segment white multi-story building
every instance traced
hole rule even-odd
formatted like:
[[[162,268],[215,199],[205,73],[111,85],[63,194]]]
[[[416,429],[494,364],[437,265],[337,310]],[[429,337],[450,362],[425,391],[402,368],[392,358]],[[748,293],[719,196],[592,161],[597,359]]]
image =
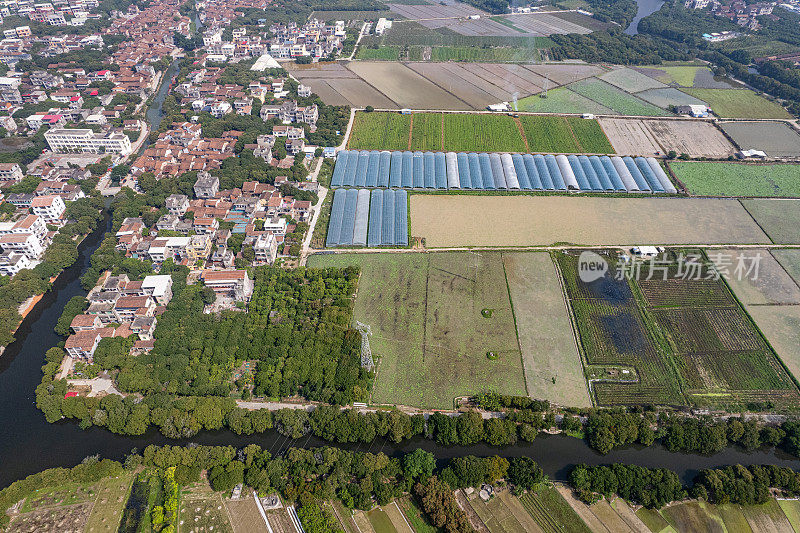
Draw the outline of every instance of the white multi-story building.
[[[98,134],[89,129],[68,129],[58,128],[46,132],[45,137],[51,149],[56,152],[72,153],[77,152],[104,153],[118,153],[122,155],[127,155],[131,153],[131,145],[130,140],[126,135],[117,133]]]
[[[37,237],[31,233],[14,233],[0,236],[0,247],[5,251],[17,252],[23,254],[30,259],[35,259],[39,258],[45,249],[43,245]]]
[[[31,268],[33,264],[29,258],[23,254],[9,250],[0,254],[0,274],[10,276],[15,276],[21,269]]]
[[[16,163],[0,163],[0,182],[17,182],[21,180],[24,176],[20,166]]]
[[[34,215],[41,217],[45,223],[54,223],[60,220],[66,208],[64,201],[60,196],[54,195],[38,196],[32,200],[31,205]]]
[[[266,232],[258,236],[253,245],[256,263],[261,264],[273,264],[277,256],[278,243],[276,237],[272,233]]]
[[[43,243],[46,238],[48,230],[43,219],[36,215],[28,215],[14,222],[4,222],[0,223],[0,235],[28,233],[32,233]]]

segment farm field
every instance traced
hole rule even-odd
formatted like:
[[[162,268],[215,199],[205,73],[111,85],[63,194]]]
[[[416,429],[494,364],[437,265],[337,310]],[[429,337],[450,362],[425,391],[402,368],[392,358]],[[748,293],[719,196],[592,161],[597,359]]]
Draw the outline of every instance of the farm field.
[[[794,531],[800,531],[800,501],[794,500],[787,500],[779,499],[777,502],[789,521]]]
[[[425,238],[428,248],[441,248],[467,246],[500,247],[507,246],[548,246],[558,242],[586,245],[637,245],[643,242],[654,244],[753,244],[770,243],[768,238],[738,201],[722,199],[620,198],[547,196],[522,196],[421,195],[416,193],[410,197],[411,235]],[[488,219],[486,213],[493,213]]]
[[[800,200],[788,199],[744,199],[740,201],[775,244],[800,244]],[[798,166],[797,179],[800,179],[800,166]]]
[[[531,397],[548,399],[555,404],[564,406],[585,407],[591,406],[579,354],[560,286],[558,275],[550,255],[545,252],[503,253],[503,261],[515,315],[528,392]]]
[[[398,113],[373,113],[357,112],[347,148],[371,150],[377,149],[396,150],[408,150],[409,130],[411,126],[411,115],[402,115]]]
[[[571,117],[545,116],[521,116],[519,120],[526,139],[522,135],[515,119],[506,115],[481,114],[415,113],[411,116],[392,112],[358,112],[348,144],[348,149],[382,150],[398,150],[486,152],[519,152],[588,153],[613,153],[613,149],[597,121]]]
[[[301,82],[310,86],[327,104],[360,107],[371,105],[378,109],[398,109],[405,108],[443,110],[483,110],[490,104],[518,99],[543,91],[545,86],[550,89],[602,73],[603,69],[597,66],[577,63],[547,64],[465,62],[453,62],[448,59],[444,62],[409,62],[375,61],[331,62],[302,65],[287,63],[285,67]],[[487,53],[498,54],[498,61],[516,60],[520,49],[517,45],[504,48],[482,48],[483,60],[488,60]],[[463,47],[451,47],[451,51],[435,53],[457,54]],[[395,54],[372,48],[367,54]],[[420,54],[419,46],[410,50],[410,58]],[[359,50],[370,50],[366,45]]]
[[[710,251],[707,256],[716,266],[718,270],[726,279],[739,300],[746,305],[800,304],[800,288],[797,283],[786,271],[783,267],[772,255],[768,249],[750,249],[744,250],[724,249]],[[749,270],[756,264],[758,269]]]
[[[511,47],[502,47],[484,48],[472,47],[438,46],[431,49],[431,61],[488,62],[522,62],[537,61],[541,59],[538,49],[534,48],[529,48],[519,49]]]
[[[611,84],[624,91],[634,93],[651,89],[656,89],[665,88],[666,85],[655,79],[630,68],[622,67],[624,68],[616,68],[597,77],[600,79]]]
[[[252,497],[239,500],[224,500],[224,506],[228,511],[230,518],[230,522],[235,533],[248,533],[254,531],[262,531],[265,527],[264,522]]]
[[[400,48],[397,46],[382,46],[378,48],[363,47],[363,46],[358,49],[355,57],[360,60],[371,60],[394,61],[399,60],[400,54]]]
[[[796,379],[800,380],[800,306],[794,305],[785,305],[781,306],[774,305],[770,306],[749,306],[748,311],[756,324],[769,342],[784,364]]]
[[[578,94],[565,87],[561,87],[548,91],[546,99],[538,95],[534,95],[523,98],[517,101],[516,106],[516,110],[521,111],[544,113],[563,113],[580,114],[584,113],[601,114],[617,114],[613,110],[585,97]]]
[[[692,88],[683,90],[693,96],[707,103],[717,116],[724,118],[731,118],[788,119],[792,116],[780,105],[764,98],[749,90],[743,89],[716,89]]]
[[[795,530],[783,509],[784,507],[791,513],[794,507],[786,504],[797,503],[772,499],[765,504],[744,506],[731,504],[714,505],[704,502],[692,501],[670,505],[658,511],[642,509],[636,513],[640,516],[645,516],[652,532],[663,531],[654,528],[659,526],[668,527],[673,531],[680,533],[699,531],[741,531],[757,533],[778,532],[791,533]]]
[[[565,530],[576,533],[589,533],[590,529],[564,499],[554,487],[547,485],[541,485],[535,492],[531,491],[523,495],[519,499],[524,508],[534,519],[542,531],[546,533],[559,533]]]
[[[539,152],[562,153],[613,153],[613,149],[600,126],[596,120],[588,120],[576,117],[562,117],[523,115],[519,119],[523,129],[530,151]]]
[[[636,404],[647,403],[677,405],[733,406],[751,401],[769,400],[781,405],[796,404],[800,398],[795,387],[770,348],[763,341],[753,324],[732,296],[723,280],[703,279],[706,266],[695,275],[684,279],[677,272],[678,263],[671,263],[668,273],[659,268],[650,279],[645,262],[637,280],[619,280],[612,278],[617,270],[617,260],[609,255],[604,256],[610,267],[605,276],[587,284],[577,276],[577,253],[562,253],[557,255],[587,364],[630,366],[636,368],[639,382],[596,382],[593,387],[596,403],[600,405]],[[780,287],[768,286],[771,291],[780,292]],[[766,275],[761,287],[766,286],[770,278]]]
[[[429,523],[421,509],[419,508],[411,497],[403,497],[395,501],[402,512],[404,516],[416,533],[437,533],[437,529]]]
[[[443,115],[435,113],[418,113],[414,115],[411,131],[411,141],[410,150],[421,151],[437,151],[441,150],[442,140],[442,131]]]
[[[627,280],[615,280],[616,260],[610,256],[603,256],[610,266],[604,277],[586,284],[578,278],[578,254],[563,252],[556,255],[564,282],[577,329],[585,363],[589,365],[617,365],[635,367],[639,377],[639,381],[626,383],[607,381],[595,382],[592,387],[595,404],[605,406],[649,403],[656,404],[680,405],[685,403],[678,379],[671,367],[670,361],[653,341]]]
[[[615,152],[621,155],[649,155],[665,154],[672,150],[679,154],[684,153],[698,157],[727,157],[735,152],[734,146],[726,139],[724,135],[711,124],[706,122],[690,120],[674,120],[611,118],[599,118],[599,123],[608,137]]]
[[[718,162],[694,162],[672,161],[668,163],[675,175],[686,187],[690,194],[700,196],[741,196],[764,197],[800,197],[800,165],[782,164],[767,165]]]
[[[348,69],[396,103],[401,106],[416,109],[445,109],[470,110],[471,106],[401,63],[391,62],[365,62],[357,61],[347,64]]]
[[[568,85],[569,89],[622,115],[641,116],[670,116],[670,113],[619,89],[599,79],[589,79],[576,82]]]
[[[234,529],[229,520],[221,495],[212,491],[203,483],[195,485],[181,497],[179,514],[179,528],[182,533],[194,533],[216,531],[223,533],[232,533]],[[227,504],[239,507],[243,502],[233,501]],[[241,530],[245,524],[237,524],[237,532]],[[254,508],[255,504],[251,498],[246,498]],[[263,521],[260,516],[258,518],[263,526]]]
[[[794,249],[777,249],[773,251],[773,255],[776,259],[784,268],[791,277],[800,285],[800,250]]]
[[[513,118],[503,115],[445,114],[443,124],[443,139],[442,150],[447,151],[456,151],[495,152],[499,151],[520,152],[526,152],[526,146]]]
[[[452,408],[454,398],[490,388],[504,394],[525,395],[525,384],[523,370],[501,255],[497,253],[464,253],[432,254],[341,254],[310,257],[309,263],[311,267],[358,265],[362,270],[353,318],[372,327],[371,347],[374,355],[379,358],[373,396],[375,403],[389,403],[431,408]],[[495,361],[487,357],[488,351],[498,356]],[[483,310],[489,310],[489,316],[484,316]]]
[[[657,65],[659,66],[639,67],[633,67],[638,72],[648,76],[660,82],[674,87],[695,88],[720,89],[727,89],[738,86],[735,83],[723,78],[715,79],[713,73],[707,66],[697,65],[689,65],[667,66]]]
[[[536,533],[541,531],[536,522],[524,508],[517,499],[506,490],[502,490],[486,503],[478,496],[478,491],[474,491],[470,494],[462,493],[463,497],[469,502],[468,504],[486,526],[490,533]]]
[[[85,533],[116,532],[119,526],[120,521],[135,474],[131,471],[116,478],[106,478],[97,484],[97,497],[84,529]]]
[[[671,106],[692,105],[705,105],[705,102],[675,88],[669,87],[666,88],[652,89],[636,93],[635,95],[645,101],[662,108],[667,109]]]
[[[800,135],[785,123],[777,122],[727,122],[719,125],[743,150],[756,149],[764,151],[771,157],[795,157],[800,155]]]

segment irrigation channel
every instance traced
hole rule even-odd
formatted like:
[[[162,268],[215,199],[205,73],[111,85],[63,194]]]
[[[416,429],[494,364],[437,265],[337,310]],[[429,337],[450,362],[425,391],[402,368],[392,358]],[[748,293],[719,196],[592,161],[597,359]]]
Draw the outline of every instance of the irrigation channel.
[[[112,225],[107,212],[103,223],[79,245],[79,257],[75,264],[63,272],[31,313],[24,319],[15,336],[17,340],[9,345],[0,359],[0,487],[5,487],[15,480],[44,469],[60,466],[73,466],[88,456],[98,454],[102,457],[120,460],[134,448],[141,450],[148,445],[187,444],[245,446],[252,443],[277,454],[291,447],[313,447],[334,445],[351,450],[397,455],[421,448],[431,452],[440,460],[466,455],[485,456],[499,454],[507,457],[528,456],[536,460],[551,478],[564,480],[574,464],[604,464],[618,462],[650,467],[665,467],[675,471],[688,483],[700,469],[736,464],[773,464],[800,469],[800,459],[772,449],[748,453],[739,448],[732,447],[712,456],[669,452],[659,444],[645,448],[633,446],[615,450],[604,456],[590,449],[585,441],[561,435],[541,435],[533,443],[522,443],[500,449],[485,445],[443,447],[430,440],[419,438],[396,444],[382,438],[369,444],[338,445],[308,435],[294,441],[273,430],[254,436],[239,436],[229,431],[204,432],[188,440],[170,440],[154,429],[139,437],[119,436],[96,426],[83,431],[74,420],[49,424],[35,405],[35,389],[41,380],[45,351],[62,340],[53,329],[67,301],[74,296],[87,294],[78,280],[89,266],[90,257]],[[176,67],[174,63],[165,75],[146,117],[154,130],[161,118],[161,106]]]

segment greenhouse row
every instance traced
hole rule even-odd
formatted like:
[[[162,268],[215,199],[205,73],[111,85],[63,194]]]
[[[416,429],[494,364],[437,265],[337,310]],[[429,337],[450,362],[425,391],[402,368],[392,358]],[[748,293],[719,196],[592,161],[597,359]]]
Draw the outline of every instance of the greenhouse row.
[[[349,189],[337,188],[334,193],[326,243],[326,247],[343,246],[406,246],[408,242],[407,211],[407,194],[405,190],[382,189]]]
[[[657,160],[651,157],[635,157],[502,153],[477,153],[389,151],[356,151],[342,150],[338,154],[331,183],[332,187],[350,187],[419,189],[540,190],[565,190],[601,192],[677,193],[676,189]]]

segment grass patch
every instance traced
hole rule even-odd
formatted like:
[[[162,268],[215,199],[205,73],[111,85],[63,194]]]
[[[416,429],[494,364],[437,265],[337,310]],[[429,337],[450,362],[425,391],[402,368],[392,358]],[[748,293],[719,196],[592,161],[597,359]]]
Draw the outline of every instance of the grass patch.
[[[387,533],[398,533],[390,518],[382,508],[376,508],[366,514],[370,523],[376,532]]]
[[[379,359],[372,401],[432,408],[452,408],[455,397],[490,389],[506,394],[526,394],[521,357],[500,253],[438,253],[434,254],[360,254],[316,255],[309,258],[309,266],[318,267],[356,265],[362,267],[353,319],[370,325],[374,334],[370,338],[373,355]],[[489,350],[500,355],[497,361],[489,361],[485,355]],[[492,318],[484,318],[480,311],[485,308],[493,309]]]
[[[800,165],[790,164],[761,165],[719,162],[687,162],[673,161],[668,164],[675,175],[687,188],[691,194],[702,196],[741,196],[764,197],[800,197]]]
[[[723,118],[741,118],[784,119],[792,118],[788,111],[780,105],[761,96],[752,91],[743,89],[713,89],[694,88],[683,90],[687,93],[707,103],[716,115]]]

